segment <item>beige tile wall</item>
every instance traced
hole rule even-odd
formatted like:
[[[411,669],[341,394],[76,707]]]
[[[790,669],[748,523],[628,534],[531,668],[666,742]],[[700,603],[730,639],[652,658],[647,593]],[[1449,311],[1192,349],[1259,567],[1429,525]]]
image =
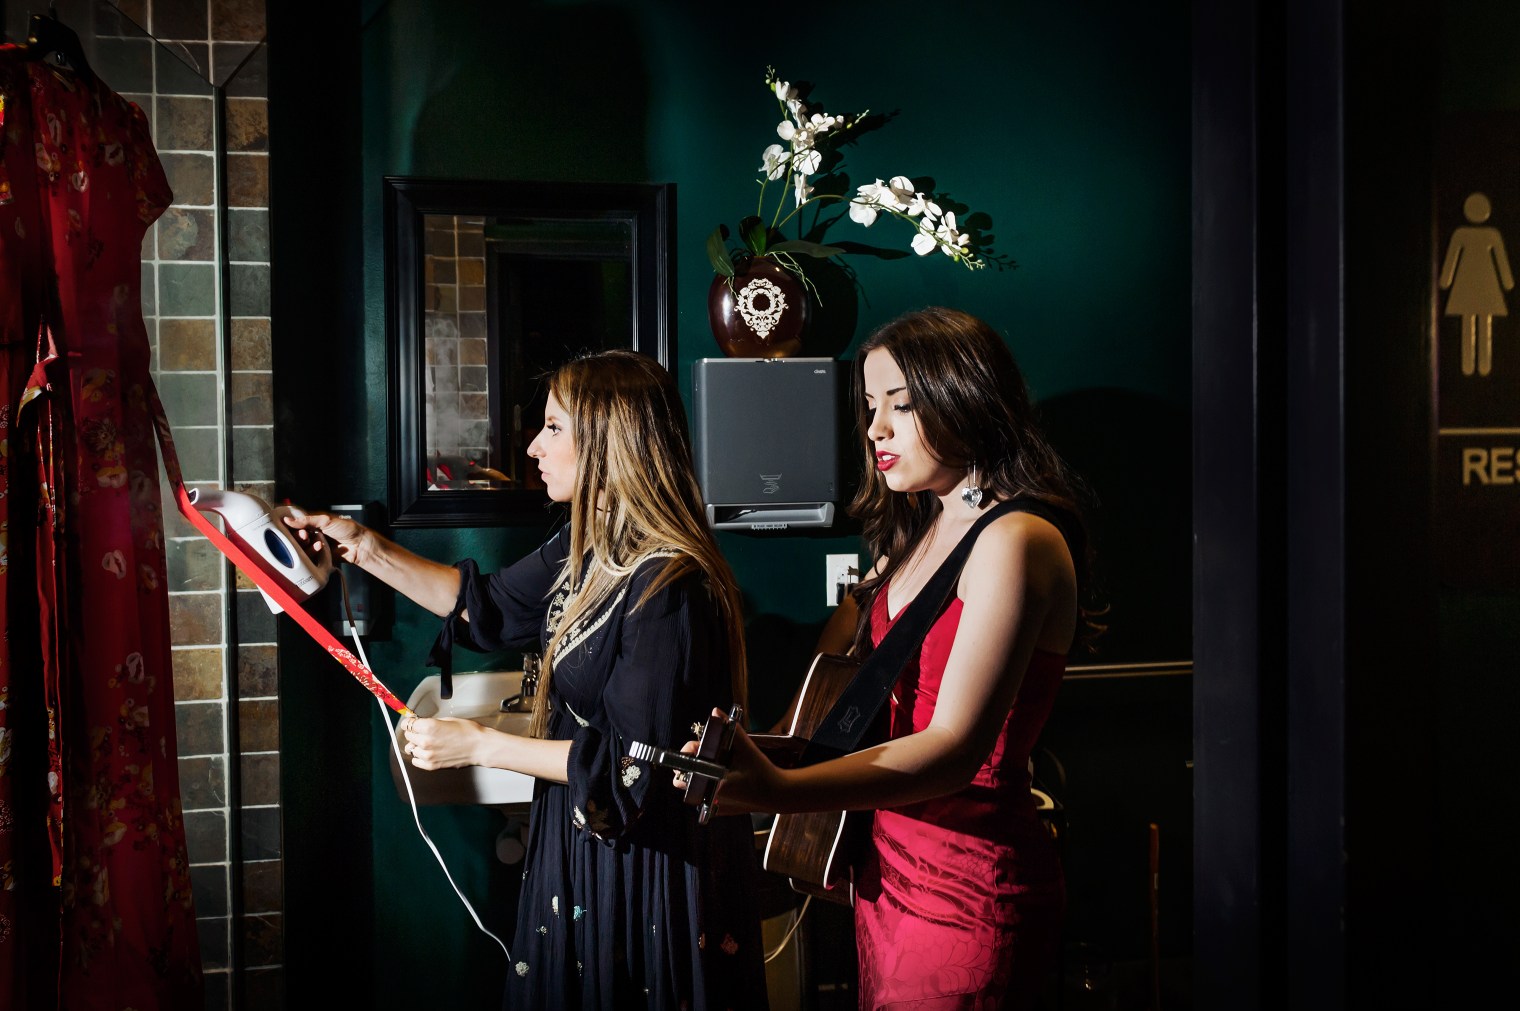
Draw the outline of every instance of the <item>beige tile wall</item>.
[[[490,424],[487,382],[487,355],[484,218],[431,215],[426,217],[424,273],[425,280],[424,337],[426,369],[427,450],[430,460],[477,460],[499,468],[501,462],[490,459]]]
[[[155,345],[155,371],[188,482],[274,496],[269,298],[268,143],[263,0],[122,0],[95,8],[95,30],[101,78],[148,111],[156,144],[176,199],[144,243],[144,310]],[[171,510],[166,510],[171,580],[171,621],[181,782],[209,1009],[284,1007],[277,688],[274,619],[253,585],[238,575],[229,601],[225,562],[213,546]]]

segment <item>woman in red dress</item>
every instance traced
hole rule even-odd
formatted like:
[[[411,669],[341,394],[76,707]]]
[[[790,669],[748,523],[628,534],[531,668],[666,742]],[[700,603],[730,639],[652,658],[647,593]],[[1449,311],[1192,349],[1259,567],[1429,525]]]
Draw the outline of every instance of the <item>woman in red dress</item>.
[[[742,732],[717,799],[721,811],[875,810],[868,857],[856,877],[855,917],[862,1008],[1028,1008],[1036,1006],[1055,966],[1066,893],[1058,856],[1031,794],[1029,756],[1054,702],[1068,655],[1087,623],[1079,601],[1087,551],[1072,477],[1034,422],[1025,382],[1006,344],[985,322],[958,311],[931,307],[890,321],[862,343],[853,372],[860,427],[872,473],[852,505],[877,563],[828,623],[819,651],[842,652],[878,643],[980,515],[1000,503],[1022,500],[987,524],[975,541],[953,594],[899,678],[890,701],[890,735],[886,743],[800,769],[773,765]]]

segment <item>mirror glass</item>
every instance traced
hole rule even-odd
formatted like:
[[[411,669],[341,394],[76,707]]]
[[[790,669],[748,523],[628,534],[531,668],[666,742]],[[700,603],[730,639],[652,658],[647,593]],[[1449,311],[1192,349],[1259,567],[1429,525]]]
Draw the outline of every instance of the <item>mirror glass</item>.
[[[544,496],[536,468],[524,452],[542,424],[543,376],[562,362],[582,352],[621,347],[644,351],[669,367],[670,234],[673,212],[671,185],[492,182],[386,179],[389,314],[393,348],[392,524],[398,526],[483,526],[542,521]]]

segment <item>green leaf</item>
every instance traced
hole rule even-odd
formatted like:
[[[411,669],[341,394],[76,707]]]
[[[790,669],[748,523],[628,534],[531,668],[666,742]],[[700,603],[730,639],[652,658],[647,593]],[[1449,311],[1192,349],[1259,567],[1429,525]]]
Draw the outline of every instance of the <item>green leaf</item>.
[[[842,254],[845,250],[840,247],[819,244],[802,240],[791,239],[778,243],[770,247],[771,252],[780,251],[798,253],[817,258],[826,258]]]
[[[764,255],[767,250],[767,230],[761,218],[757,216],[751,215],[742,219],[739,224],[740,237],[748,249],[756,255]]]
[[[726,240],[728,236],[728,230],[726,226],[720,224],[709,236],[706,243],[708,257],[715,272],[724,276],[731,277],[735,274],[733,263],[726,247]]]

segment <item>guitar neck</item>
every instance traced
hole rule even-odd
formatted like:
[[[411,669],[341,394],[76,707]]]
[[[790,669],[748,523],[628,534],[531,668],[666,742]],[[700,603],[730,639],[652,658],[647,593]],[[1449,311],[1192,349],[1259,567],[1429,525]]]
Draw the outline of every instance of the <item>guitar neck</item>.
[[[720,781],[727,772],[726,767],[718,763],[706,760],[678,751],[660,748],[638,742],[630,742],[629,753],[630,757],[667,768]]]

